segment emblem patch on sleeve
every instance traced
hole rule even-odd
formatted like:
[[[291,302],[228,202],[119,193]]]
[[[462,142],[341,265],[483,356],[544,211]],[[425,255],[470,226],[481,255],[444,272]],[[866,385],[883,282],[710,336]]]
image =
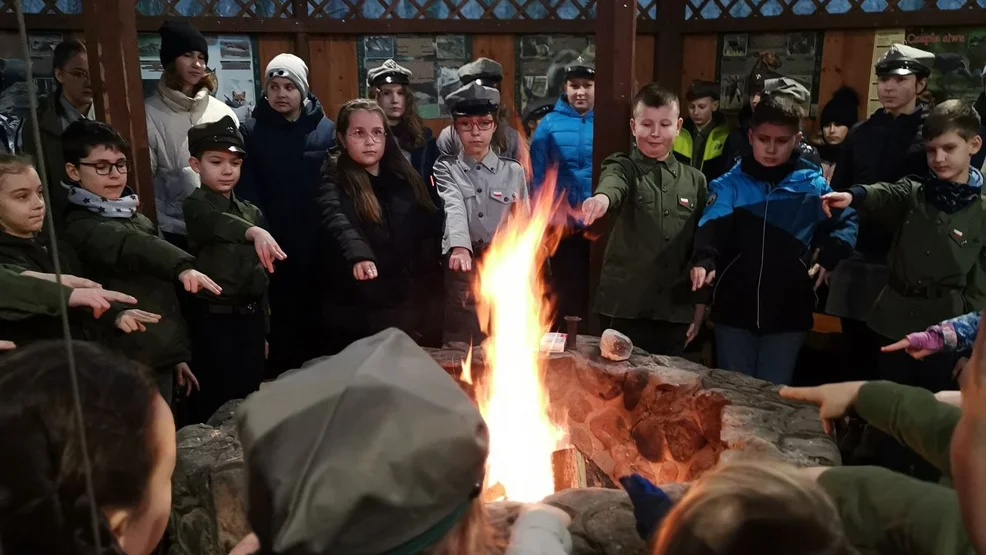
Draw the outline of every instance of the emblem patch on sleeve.
[[[717,199],[717,193],[713,193],[709,195],[709,196],[706,203],[706,206],[711,206]]]

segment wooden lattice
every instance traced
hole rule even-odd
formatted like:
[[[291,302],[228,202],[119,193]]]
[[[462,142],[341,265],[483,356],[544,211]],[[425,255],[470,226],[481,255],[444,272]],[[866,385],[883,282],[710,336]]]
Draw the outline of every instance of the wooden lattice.
[[[902,13],[926,11],[976,10],[980,13],[986,6],[986,0],[686,0],[686,20],[706,20],[743,19],[753,17],[804,16],[819,14],[832,14],[845,15],[883,13]]]
[[[23,0],[24,13],[29,14],[52,15],[73,15],[81,13],[81,0]],[[16,0],[5,0],[0,3],[0,13],[11,14],[15,13]]]
[[[491,19],[508,20],[536,20],[547,19],[566,20],[595,18],[597,2],[605,0],[308,0],[309,15],[316,18],[323,17],[337,19],[440,19],[463,20]],[[645,0],[641,3],[656,4],[656,0]]]
[[[291,0],[136,0],[137,11],[140,15],[155,16],[202,17],[283,18],[294,17],[293,5]]]

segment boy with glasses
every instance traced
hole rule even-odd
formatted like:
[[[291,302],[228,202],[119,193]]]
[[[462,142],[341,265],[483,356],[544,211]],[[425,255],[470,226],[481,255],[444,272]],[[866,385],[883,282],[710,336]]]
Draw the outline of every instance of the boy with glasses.
[[[204,290],[219,296],[221,288],[207,276],[195,269],[193,256],[161,239],[151,221],[137,211],[139,198],[126,184],[131,164],[127,156],[129,145],[110,125],[81,119],[69,126],[62,137],[65,170],[71,182],[62,185],[68,189],[68,205],[63,224],[66,239],[77,252],[87,275],[108,288],[129,294],[139,299],[136,308],[160,315],[161,321],[144,333],[119,335],[109,339],[109,346],[155,370],[163,397],[171,404],[174,379],[189,392],[197,382],[188,365],[190,354],[188,331],[181,314],[174,283],[178,281],[189,294]]]
[[[474,258],[480,257],[491,241],[502,219],[516,201],[527,202],[528,191],[524,169],[517,161],[499,155],[489,146],[498,124],[495,116],[499,108],[500,94],[497,89],[475,81],[450,94],[445,100],[454,118],[453,128],[463,148],[456,154],[440,156],[435,166],[435,182],[444,204],[446,215],[442,252],[448,256],[449,275],[446,282],[446,324],[445,341],[478,341],[481,336],[471,291],[473,278]]]

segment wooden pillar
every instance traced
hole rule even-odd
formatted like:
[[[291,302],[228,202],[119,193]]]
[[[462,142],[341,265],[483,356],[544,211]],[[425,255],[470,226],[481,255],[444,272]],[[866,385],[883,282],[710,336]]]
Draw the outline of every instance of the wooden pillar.
[[[308,34],[303,31],[295,32],[295,54],[308,64],[311,72],[310,51]],[[309,4],[307,0],[292,0],[293,13],[296,21],[300,22],[309,18],[308,9]]]
[[[628,152],[631,146],[631,138],[629,129],[630,103],[636,91],[632,91],[634,82],[637,5],[637,0],[609,0],[598,4],[596,22],[596,69],[593,141],[593,189],[598,183],[601,163],[609,155],[616,152]],[[606,237],[593,242],[590,261],[590,307],[598,284]],[[590,319],[590,327],[594,332],[598,326],[594,317]]]
[[[654,75],[655,80],[670,91],[678,91],[682,88],[683,52],[683,40],[681,29],[685,19],[685,0],[664,0],[658,4],[658,18],[659,26],[656,44]]]
[[[128,183],[140,196],[140,211],[156,222],[156,213],[145,116],[143,91],[137,43],[135,12],[135,2],[124,0],[83,0],[83,13],[86,42],[94,91],[94,101],[97,118],[110,124],[130,143],[133,168],[128,178]]]

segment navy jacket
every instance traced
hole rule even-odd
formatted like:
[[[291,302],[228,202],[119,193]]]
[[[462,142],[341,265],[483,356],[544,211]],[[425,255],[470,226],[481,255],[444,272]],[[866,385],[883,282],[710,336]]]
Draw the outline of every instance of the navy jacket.
[[[266,99],[261,100],[253,112],[252,118],[241,126],[247,152],[240,181],[236,188],[237,196],[256,205],[265,215],[271,233],[289,257],[279,264],[279,268],[307,272],[313,269],[318,225],[317,210],[315,206],[321,181],[321,167],[329,150],[335,143],[335,125],[324,113],[321,105],[315,96],[310,94],[298,120],[291,122],[272,109]]]
[[[829,219],[822,210],[821,196],[831,191],[818,166],[796,156],[789,163],[778,168],[764,168],[751,157],[747,157],[710,185],[710,195],[696,234],[693,265],[718,272],[713,294],[711,318],[715,323],[765,333],[777,333],[809,330],[812,326],[816,299],[813,289],[813,281],[808,274],[814,248],[821,247],[818,263],[828,270],[834,269],[838,262],[852,252],[856,237],[857,215],[852,209],[847,209]]]

